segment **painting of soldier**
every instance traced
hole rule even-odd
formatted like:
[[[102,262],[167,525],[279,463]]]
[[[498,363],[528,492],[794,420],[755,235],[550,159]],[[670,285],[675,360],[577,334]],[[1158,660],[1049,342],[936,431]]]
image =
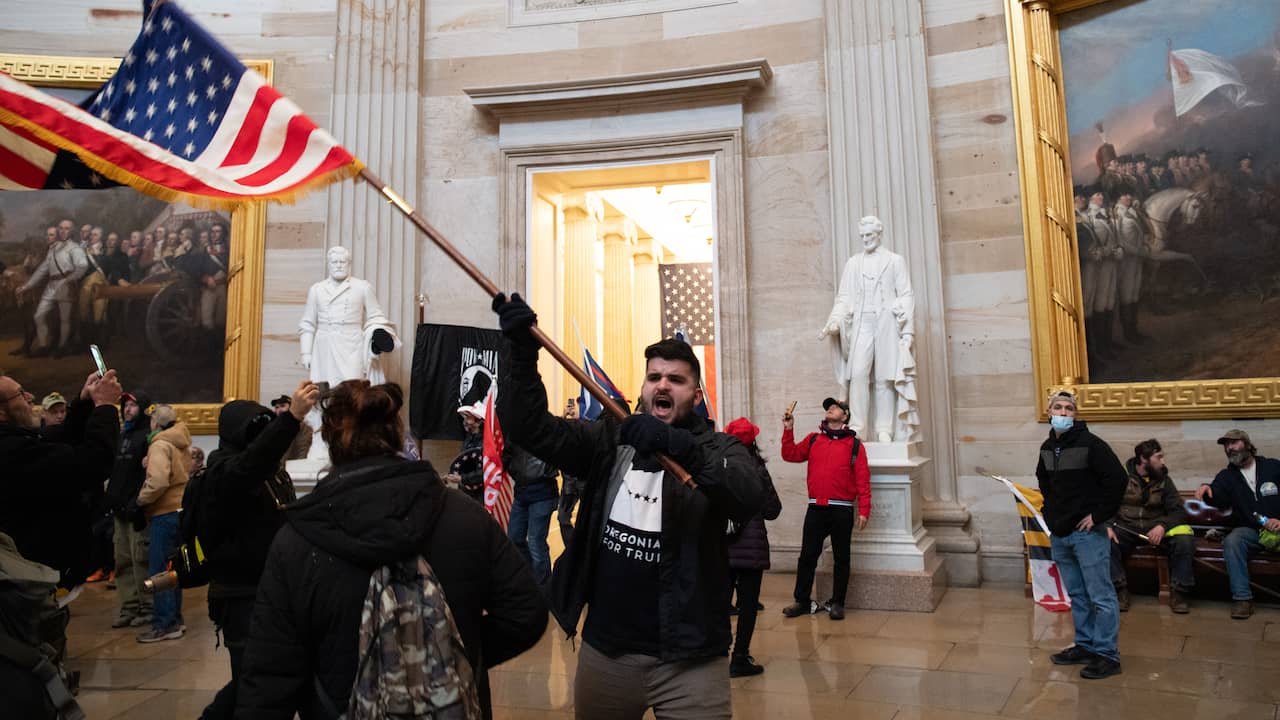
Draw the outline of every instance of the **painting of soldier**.
[[[204,211],[147,197],[125,187],[90,191],[45,191],[0,193],[0,359],[0,364],[38,393],[75,389],[92,366],[88,345],[97,344],[124,382],[175,403],[214,403],[222,401],[230,222],[229,213]]]
[[[1241,347],[1280,347],[1280,326],[1267,320],[1280,306],[1280,147],[1274,141],[1280,134],[1280,9],[1274,0],[1144,0],[1103,3],[1061,15],[1059,29],[1076,210],[1090,383],[1271,377],[1277,373],[1268,353],[1239,352]]]

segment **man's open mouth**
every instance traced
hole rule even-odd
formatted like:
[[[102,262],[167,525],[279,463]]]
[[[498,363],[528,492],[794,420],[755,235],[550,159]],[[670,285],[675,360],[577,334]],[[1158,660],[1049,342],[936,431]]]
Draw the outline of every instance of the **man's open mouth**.
[[[673,400],[667,396],[658,396],[653,399],[653,406],[655,410],[672,410],[674,406]]]

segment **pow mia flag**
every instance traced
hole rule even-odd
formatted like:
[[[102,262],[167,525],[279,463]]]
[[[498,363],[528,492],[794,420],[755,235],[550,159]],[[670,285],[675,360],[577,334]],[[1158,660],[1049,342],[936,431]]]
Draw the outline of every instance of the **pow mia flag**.
[[[410,395],[410,422],[413,434],[418,438],[428,440],[462,440],[464,435],[457,409],[462,405],[471,405],[483,401],[490,388],[496,385],[502,337],[499,330],[441,324],[422,324],[417,327],[412,367]]]

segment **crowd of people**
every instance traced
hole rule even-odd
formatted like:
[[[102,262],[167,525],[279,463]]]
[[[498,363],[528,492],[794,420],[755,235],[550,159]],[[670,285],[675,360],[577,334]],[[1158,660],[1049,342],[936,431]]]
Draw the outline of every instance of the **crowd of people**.
[[[114,297],[105,289],[165,283],[175,272],[196,286],[200,294],[198,312],[191,322],[206,330],[215,330],[225,323],[229,244],[227,225],[221,221],[187,222],[170,227],[160,224],[149,230],[118,231],[87,223],[76,228],[76,221],[68,217],[45,229],[43,247],[32,243],[19,263],[1,268],[6,280],[0,287],[8,297],[0,297],[3,306],[10,306],[24,314],[24,342],[10,354],[30,357],[61,356],[92,341],[103,345],[113,336],[126,333],[131,311],[131,297]]]
[[[328,389],[307,380],[269,404],[233,399],[218,414],[218,446],[206,459],[174,408],[122,388],[114,370],[91,374],[70,402],[53,392],[39,402],[12,376],[0,375],[0,461],[10,473],[0,492],[0,578],[17,558],[46,565],[64,588],[111,576],[94,545],[111,536],[119,609],[114,628],[140,627],[140,643],[179,640],[185,633],[180,584],[207,584],[209,615],[229,656],[231,678],[201,715],[206,718],[372,717],[449,709],[462,717],[491,717],[488,670],[536,645],[552,616],[569,639],[582,632],[574,681],[575,715],[585,718],[725,718],[732,716],[729,679],[765,672],[749,652],[770,552],[766,521],[778,518],[783,507],[758,444],[760,427],[740,417],[719,430],[693,410],[703,398],[700,362],[688,344],[668,338],[645,348],[646,371],[635,414],[587,422],[568,411],[553,414],[537,368],[536,314],[517,296],[494,300],[509,359],[496,398],[515,495],[505,531],[483,507],[483,411],[474,405],[458,409],[468,434],[463,453],[444,476],[406,447],[401,387],[351,379]],[[1078,419],[1074,394],[1061,390],[1048,401],[1051,427],[1036,468],[1055,559],[1073,604],[1076,644],[1052,656],[1054,664],[1083,664],[1082,677],[1099,678],[1119,673],[1118,626],[1127,598],[1123,558],[1142,542],[1171,547],[1175,612],[1187,612],[1194,581],[1178,498],[1157,440],[1141,442],[1126,465]],[[781,457],[805,465],[808,496],[793,603],[781,611],[788,619],[823,612],[832,622],[844,619],[852,537],[872,516],[868,450],[850,427],[847,403],[827,397],[820,426],[797,441],[791,409],[782,416]],[[1280,462],[1259,456],[1246,433],[1233,429],[1220,439],[1229,465],[1196,494],[1243,520],[1225,541],[1236,618],[1252,613],[1247,560],[1280,533]],[[0,653],[2,699],[23,717],[49,717],[60,701],[48,682]],[[307,453],[298,443],[315,408],[330,464],[313,492],[298,500],[284,461]],[[16,621],[0,603],[0,631],[48,648],[49,662],[59,662],[58,623]],[[834,554],[832,595],[822,603],[812,599],[816,563],[827,540]],[[558,510],[565,550],[553,559],[547,542],[551,516]],[[105,531],[94,513],[112,518]]]
[[[1194,543],[1182,498],[1171,479],[1160,442],[1154,438],[1136,444],[1133,456],[1122,464],[1110,446],[1077,417],[1077,398],[1070,390],[1059,390],[1050,395],[1047,408],[1051,429],[1041,447],[1035,473],[1043,496],[1043,517],[1049,531],[1053,559],[1070,600],[1075,634],[1073,645],[1051,656],[1053,664],[1083,666],[1080,675],[1088,680],[1108,677],[1122,672],[1118,647],[1120,615],[1130,607],[1125,561],[1135,547],[1146,544],[1165,547],[1171,561],[1171,611],[1182,615],[1190,611],[1189,596],[1195,584],[1193,565]],[[1230,508],[1234,526],[1221,542],[1232,596],[1231,618],[1246,619],[1253,615],[1253,592],[1249,574],[1249,557],[1280,546],[1280,491],[1280,461],[1260,456],[1245,430],[1231,429],[1218,438],[1228,464],[1210,483],[1199,485],[1195,497],[1218,508]]]

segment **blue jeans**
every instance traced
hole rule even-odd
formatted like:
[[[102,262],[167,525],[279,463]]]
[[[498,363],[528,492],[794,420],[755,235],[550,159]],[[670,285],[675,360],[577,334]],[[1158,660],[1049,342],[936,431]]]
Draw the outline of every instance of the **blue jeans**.
[[[1052,555],[1072,604],[1072,616],[1075,632],[1075,645],[1102,657],[1118,661],[1119,607],[1110,572],[1111,543],[1104,529],[1097,527],[1091,532],[1077,531],[1065,536],[1051,536]]]
[[[151,517],[149,525],[150,539],[148,561],[148,571],[151,576],[163,571],[167,568],[168,559],[179,543],[178,521],[179,513],[174,512]],[[153,628],[168,630],[181,624],[181,588],[155,593],[154,600]]]
[[[1248,560],[1250,555],[1261,551],[1262,547],[1259,543],[1259,533],[1257,529],[1248,527],[1236,527],[1223,539],[1223,553],[1229,579],[1229,583],[1233,600],[1252,600],[1252,590],[1249,584]]]
[[[518,492],[513,500],[509,521],[508,536],[529,563],[535,579],[539,584],[543,583],[550,577],[551,565],[547,540],[551,516],[558,504],[558,497],[530,502],[521,499]]]

